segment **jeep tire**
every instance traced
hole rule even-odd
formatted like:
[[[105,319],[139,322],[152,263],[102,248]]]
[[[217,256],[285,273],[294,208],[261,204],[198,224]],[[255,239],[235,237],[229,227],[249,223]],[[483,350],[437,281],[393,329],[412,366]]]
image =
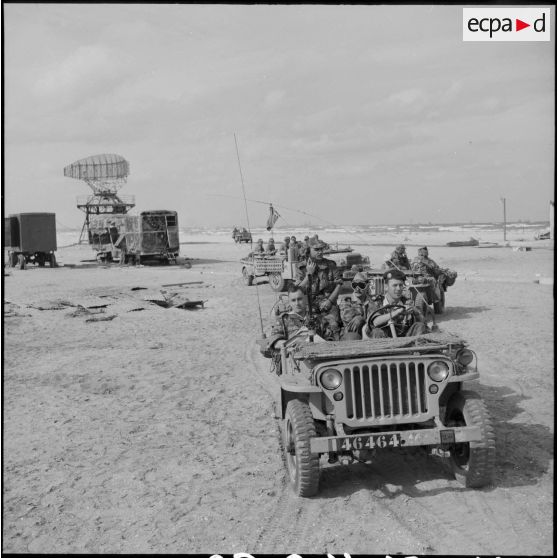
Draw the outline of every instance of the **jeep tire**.
[[[456,393],[447,404],[445,426],[479,426],[483,438],[479,441],[452,444],[449,448],[450,456],[448,460],[449,466],[457,481],[464,486],[470,488],[479,488],[485,486],[491,482],[495,465],[496,455],[495,435],[485,403],[478,394],[468,391],[462,391]]]
[[[250,274],[246,268],[242,268],[242,273],[244,282],[247,286],[251,286],[253,284],[254,276]]]
[[[269,284],[272,290],[276,292],[281,292],[285,290],[286,286],[286,282],[281,273],[276,272],[269,274]]]
[[[434,310],[435,314],[441,314],[444,312],[445,306],[445,293],[441,287],[440,290],[440,297],[438,301],[434,303]]]
[[[318,490],[320,472],[319,463],[319,455],[310,453],[310,439],[316,436],[316,430],[313,418],[308,404],[299,400],[295,399],[288,402],[284,424],[284,450],[289,482],[297,496],[308,497],[315,495]]]

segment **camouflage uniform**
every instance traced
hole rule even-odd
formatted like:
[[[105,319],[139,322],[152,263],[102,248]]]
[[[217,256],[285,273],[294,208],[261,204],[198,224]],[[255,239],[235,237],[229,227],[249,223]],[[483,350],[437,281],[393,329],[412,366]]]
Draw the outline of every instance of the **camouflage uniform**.
[[[256,243],[255,247],[253,249],[253,253],[256,254],[263,254],[265,251],[263,244],[264,243]]]
[[[390,261],[386,262],[388,268],[396,267],[400,269],[411,269],[411,265],[407,256],[405,252],[400,252],[396,251],[392,252]]]
[[[393,318],[395,328],[398,336],[410,336],[422,334],[427,332],[426,324],[424,322],[424,316],[417,307],[413,304],[411,300],[402,296],[398,304],[407,306],[409,303],[413,309],[413,314],[411,318],[401,314]],[[380,295],[372,298],[369,305],[368,312],[368,317],[376,311],[392,303],[384,296]],[[367,333],[369,337],[376,338],[392,337],[391,329],[387,326],[381,327],[373,327],[371,331]]]
[[[340,330],[340,320],[339,309],[333,301],[329,310],[320,310],[320,304],[327,300],[337,285],[342,279],[341,274],[333,260],[323,258],[320,260],[314,260],[316,268],[311,278],[311,292],[313,312],[323,323],[321,328],[325,336],[329,340],[338,339]],[[306,268],[308,262],[299,265],[297,273],[297,284],[299,284],[307,277]]]
[[[364,300],[358,298],[354,292],[351,296],[343,296],[338,303],[341,321],[343,325],[343,328],[340,337],[342,338],[352,337],[356,338],[357,336],[348,334],[358,333],[358,339],[361,338],[360,330],[365,323],[369,313],[369,308],[371,300],[370,296],[366,296]],[[361,324],[357,330],[350,330],[349,327],[350,322],[357,316],[362,317]]]
[[[441,269],[435,261],[426,256],[417,256],[413,261],[412,266],[412,270],[426,276],[430,276],[436,278],[442,273]]]

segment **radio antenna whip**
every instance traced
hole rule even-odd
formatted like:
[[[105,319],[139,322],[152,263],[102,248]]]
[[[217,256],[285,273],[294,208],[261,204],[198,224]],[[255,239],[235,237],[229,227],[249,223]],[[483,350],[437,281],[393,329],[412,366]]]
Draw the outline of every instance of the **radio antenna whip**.
[[[250,244],[252,248],[252,236],[249,218],[247,202],[243,177],[240,160],[237,140],[235,132],[234,136],[237,158],[242,188],[245,207],[246,217],[248,229],[250,233]],[[260,325],[262,336],[265,337],[263,325],[259,292],[257,281],[253,281],[256,288]]]

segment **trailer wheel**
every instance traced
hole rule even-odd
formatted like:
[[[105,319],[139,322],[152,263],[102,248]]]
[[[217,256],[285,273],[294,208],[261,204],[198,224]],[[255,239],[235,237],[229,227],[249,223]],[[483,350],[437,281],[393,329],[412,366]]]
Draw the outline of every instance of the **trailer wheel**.
[[[9,255],[9,265],[14,268],[18,265],[18,257],[17,253],[13,252],[10,252]]]
[[[310,439],[316,437],[316,428],[308,403],[295,399],[288,402],[284,424],[284,451],[289,481],[293,490],[298,496],[307,497],[315,495],[318,491],[320,471],[319,456],[310,452]]]
[[[19,254],[18,257],[18,263],[19,269],[23,270],[26,269],[26,262],[25,257],[23,254]]]
[[[269,273],[269,284],[272,290],[276,292],[282,292],[285,288],[286,282],[281,273]]]

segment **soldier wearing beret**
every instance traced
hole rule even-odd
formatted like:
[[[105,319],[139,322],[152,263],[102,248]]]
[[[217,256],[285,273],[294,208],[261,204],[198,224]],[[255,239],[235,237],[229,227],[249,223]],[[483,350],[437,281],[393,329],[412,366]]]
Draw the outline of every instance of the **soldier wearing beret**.
[[[406,277],[404,273],[397,269],[384,272],[385,294],[377,297],[370,303],[368,314],[372,316],[378,310],[386,309],[385,313],[379,312],[373,321],[371,330],[366,325],[363,331],[364,336],[374,338],[393,337],[392,325],[397,336],[412,336],[427,333],[427,329],[422,313],[414,306],[413,301],[403,296]]]
[[[322,256],[326,245],[321,240],[310,247],[310,258],[298,267],[296,284],[307,292],[310,288],[313,309],[327,324],[326,338],[331,339],[339,339],[340,325],[339,309],[336,304],[337,299],[343,280],[335,262]]]

